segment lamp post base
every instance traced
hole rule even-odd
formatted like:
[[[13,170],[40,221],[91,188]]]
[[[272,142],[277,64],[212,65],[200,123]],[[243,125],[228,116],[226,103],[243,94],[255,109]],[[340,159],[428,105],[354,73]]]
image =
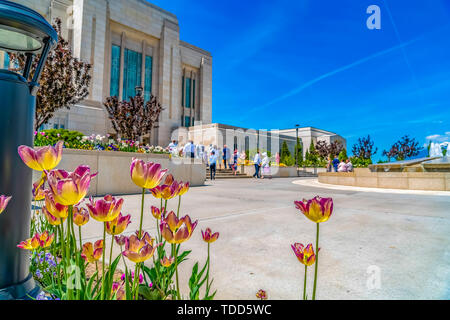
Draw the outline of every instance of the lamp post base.
[[[35,299],[40,292],[40,288],[35,282],[31,273],[30,273],[26,279],[22,282],[18,284],[8,287],[0,289],[0,300],[28,300]]]

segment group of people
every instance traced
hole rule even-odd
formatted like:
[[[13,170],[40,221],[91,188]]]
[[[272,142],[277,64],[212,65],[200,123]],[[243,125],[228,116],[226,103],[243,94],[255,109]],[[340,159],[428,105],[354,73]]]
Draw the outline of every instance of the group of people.
[[[221,150],[215,145],[210,144],[208,148],[200,144],[196,144],[191,140],[186,143],[183,147],[178,147],[176,140],[172,140],[172,141],[167,148],[172,155],[188,158],[193,158],[202,159],[202,162],[208,166],[210,170],[211,180],[215,180],[216,171],[218,167],[226,169],[231,169],[236,176],[239,161],[244,164],[246,158],[246,154],[243,150],[240,154],[236,148],[233,153],[228,146],[225,144]],[[253,177],[258,178],[262,178],[270,173],[270,161],[266,151],[261,154],[258,149],[253,160],[255,167],[255,172]]]
[[[336,155],[332,161],[330,157],[328,157],[327,168],[327,172],[331,172],[334,168],[334,172],[352,172],[353,170],[353,165],[348,157],[345,161],[343,159],[339,160],[338,156]]]
[[[260,178],[264,179],[264,174],[268,175],[269,173],[270,175],[270,160],[266,152],[263,152],[262,155],[258,149],[253,160],[255,168],[255,172],[253,176],[255,178]],[[262,170],[262,175],[261,173]]]
[[[222,156],[222,162],[225,169],[230,168],[236,176],[237,173],[238,157],[238,151],[234,149],[233,155],[230,149],[225,144],[221,152]],[[206,160],[206,165],[208,165],[210,169],[210,179],[215,181],[216,168],[217,164],[221,165],[219,159],[219,153],[217,147],[211,144],[209,148],[209,157],[207,162]]]

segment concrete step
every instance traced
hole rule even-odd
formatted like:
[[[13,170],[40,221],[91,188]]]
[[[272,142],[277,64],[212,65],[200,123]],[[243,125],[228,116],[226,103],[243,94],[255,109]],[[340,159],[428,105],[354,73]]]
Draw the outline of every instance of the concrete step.
[[[253,178],[250,176],[245,175],[227,176],[229,175],[225,176],[220,176],[216,175],[215,177],[217,180],[222,179],[242,179]],[[208,176],[207,175],[206,180],[210,180],[210,176]]]

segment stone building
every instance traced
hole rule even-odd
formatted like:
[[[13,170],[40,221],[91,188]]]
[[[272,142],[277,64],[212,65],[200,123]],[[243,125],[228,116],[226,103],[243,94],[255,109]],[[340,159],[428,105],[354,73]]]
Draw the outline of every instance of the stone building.
[[[180,146],[191,140],[196,144],[202,144],[206,146],[212,145],[222,149],[225,144],[232,150],[247,151],[251,153],[257,149],[265,151],[269,151],[273,154],[280,152],[283,142],[286,142],[291,154],[295,154],[296,136],[297,138],[296,128],[279,130],[265,130],[249,129],[222,124],[216,123],[197,125],[187,128],[181,128],[173,132],[172,139],[179,141]],[[312,127],[298,127],[298,137],[303,147],[303,156],[310,147],[311,140],[315,145],[319,141],[324,141],[328,144],[338,140],[346,149],[346,139],[336,133]]]
[[[63,23],[63,36],[71,45],[75,56],[92,64],[92,81],[89,95],[86,100],[68,110],[64,109],[59,110],[45,128],[63,128],[80,131],[87,135],[114,133],[103,104],[105,97],[115,95],[124,100],[135,95],[135,86],[141,86],[146,100],[151,94],[156,95],[164,108],[159,120],[159,127],[153,130],[149,143],[166,146],[173,130],[180,127],[189,127],[199,121],[205,124],[211,123],[212,115],[212,57],[210,53],[193,45],[180,40],[179,22],[176,16],[144,0],[12,0],[39,12],[49,21],[59,17]],[[2,53],[0,59],[6,68],[9,62],[6,54]]]

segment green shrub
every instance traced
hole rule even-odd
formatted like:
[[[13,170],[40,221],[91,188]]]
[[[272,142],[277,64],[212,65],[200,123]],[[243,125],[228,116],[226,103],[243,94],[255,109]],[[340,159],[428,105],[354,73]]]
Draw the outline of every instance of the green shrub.
[[[341,160],[341,162],[346,160],[347,159],[348,159],[347,153],[345,148],[339,153],[338,158],[340,162]]]
[[[79,139],[81,139],[84,135],[83,133],[76,131],[69,130],[65,129],[48,129],[50,130],[45,130],[38,132],[36,132],[35,137],[35,143],[34,141],[35,146],[40,146],[53,145],[57,143],[58,141],[63,140],[67,144],[71,145],[75,145],[79,143]]]
[[[351,157],[350,160],[352,163],[354,168],[355,167],[359,168],[362,167],[366,167],[373,163],[372,162],[371,159],[367,159],[356,157]]]
[[[289,156],[285,156],[282,162],[281,160],[280,162],[286,165],[287,166],[294,166],[295,164],[295,158],[290,155]]]

